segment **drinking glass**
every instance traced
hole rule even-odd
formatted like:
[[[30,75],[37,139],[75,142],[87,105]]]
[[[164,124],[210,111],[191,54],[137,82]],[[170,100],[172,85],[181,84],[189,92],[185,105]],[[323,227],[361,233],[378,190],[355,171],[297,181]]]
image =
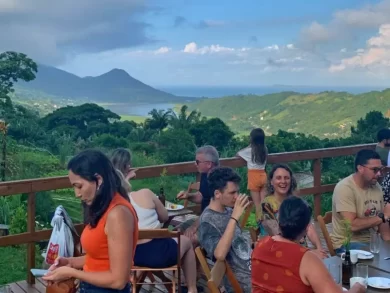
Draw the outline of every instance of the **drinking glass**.
[[[332,263],[327,265],[327,268],[332,277],[336,284],[340,284],[341,286],[342,272],[342,267],[341,263]]]
[[[370,251],[375,254],[379,253],[380,247],[380,234],[375,231],[371,231],[370,237]]]
[[[0,285],[0,293],[12,293],[11,287],[7,285]]]
[[[353,276],[350,280],[350,285],[351,287],[357,282],[361,284],[367,288],[368,270],[368,265],[359,263],[359,265],[358,263],[353,271]]]

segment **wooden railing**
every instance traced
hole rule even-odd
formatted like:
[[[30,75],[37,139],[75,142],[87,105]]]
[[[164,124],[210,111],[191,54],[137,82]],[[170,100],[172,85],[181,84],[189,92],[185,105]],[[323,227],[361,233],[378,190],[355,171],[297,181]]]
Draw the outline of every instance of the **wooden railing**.
[[[14,245],[27,244],[27,280],[31,285],[35,282],[34,278],[30,272],[30,269],[35,267],[35,242],[37,242],[49,239],[52,231],[51,229],[35,231],[35,201],[37,192],[61,189],[72,188],[67,176],[55,177],[14,181],[4,182],[0,183],[0,196],[9,196],[19,194],[28,194],[27,219],[27,232],[19,234],[11,235],[0,237],[0,247]],[[313,187],[303,189],[299,190],[299,195],[314,195],[314,205],[315,217],[321,213],[321,194],[333,191],[335,184],[321,185],[321,159],[335,157],[353,155],[362,149],[372,149],[376,146],[373,144],[367,144],[344,147],[322,149],[272,154],[268,156],[268,164],[283,163],[306,160],[312,162],[314,182]],[[155,177],[159,177],[163,172],[167,175],[177,175],[197,172],[194,162],[183,162],[185,163],[170,164],[138,168],[137,179],[142,179]],[[228,166],[234,168],[242,167],[246,166],[246,162],[240,158],[235,157],[220,160],[222,166]],[[83,224],[78,224],[76,227],[80,234],[83,228]]]

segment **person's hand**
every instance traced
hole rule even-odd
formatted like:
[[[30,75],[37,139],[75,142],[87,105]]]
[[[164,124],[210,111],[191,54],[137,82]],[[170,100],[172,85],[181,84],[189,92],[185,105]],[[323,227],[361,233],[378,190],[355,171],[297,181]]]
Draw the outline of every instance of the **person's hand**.
[[[177,197],[176,198],[180,200],[187,199],[188,197],[188,195],[186,191],[180,191],[177,195]]]
[[[126,176],[126,180],[129,180],[136,177],[136,171],[137,173],[138,169],[133,169],[131,170],[130,170]]]
[[[240,194],[236,200],[232,214],[232,217],[238,221],[246,209],[251,203],[249,200],[248,196],[244,195],[245,194]]]
[[[319,257],[321,258],[319,259],[324,259],[328,257],[328,253],[321,247],[319,248],[318,248],[312,251]]]
[[[364,293],[366,292],[366,288],[361,284],[357,282],[356,282],[348,292],[351,292],[351,290],[355,290],[352,292],[360,293]]]
[[[58,282],[69,279],[72,277],[75,270],[75,269],[72,268],[67,266],[61,266],[63,267],[59,267],[54,270],[50,271],[44,276],[43,275],[42,279],[49,282]]]
[[[383,212],[385,216],[386,219],[389,219],[390,217],[390,204],[386,204],[384,207]]]
[[[60,257],[58,257],[50,267],[50,268],[47,270],[52,271],[60,267],[67,266],[67,267],[71,267],[71,264],[68,258]]]

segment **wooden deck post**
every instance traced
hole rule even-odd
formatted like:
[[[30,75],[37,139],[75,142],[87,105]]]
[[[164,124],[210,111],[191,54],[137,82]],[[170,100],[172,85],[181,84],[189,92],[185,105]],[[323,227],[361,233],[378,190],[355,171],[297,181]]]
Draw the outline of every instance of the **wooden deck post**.
[[[313,167],[314,183],[314,187],[320,187],[321,185],[321,161],[320,159],[316,159],[314,160],[313,161]],[[317,193],[313,195],[314,203],[314,217],[316,221],[318,216],[319,215],[321,214],[321,193]]]
[[[34,192],[30,193],[28,193],[28,200],[27,217],[28,215],[27,224],[27,232],[30,233],[34,233],[35,231],[35,220],[36,208],[35,201],[36,197]],[[27,280],[28,284],[35,284],[35,278],[32,274],[30,270],[35,267],[35,242],[29,242],[27,245]]]

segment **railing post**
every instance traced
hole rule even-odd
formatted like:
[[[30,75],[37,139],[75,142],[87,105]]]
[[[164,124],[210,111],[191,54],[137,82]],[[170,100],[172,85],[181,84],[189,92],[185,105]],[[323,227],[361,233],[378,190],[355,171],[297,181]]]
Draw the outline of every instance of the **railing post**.
[[[34,192],[30,193],[28,193],[28,197],[27,218],[27,232],[30,233],[34,233],[35,231],[35,220],[36,208],[35,201],[36,197]],[[28,284],[35,284],[35,278],[32,274],[30,269],[35,268],[35,242],[31,242],[27,244],[27,280]]]
[[[314,160],[313,161],[313,165],[314,187],[320,187],[321,185],[321,159],[316,159]],[[318,193],[313,195],[314,203],[314,217],[316,221],[318,216],[319,215],[321,214],[321,193]]]

